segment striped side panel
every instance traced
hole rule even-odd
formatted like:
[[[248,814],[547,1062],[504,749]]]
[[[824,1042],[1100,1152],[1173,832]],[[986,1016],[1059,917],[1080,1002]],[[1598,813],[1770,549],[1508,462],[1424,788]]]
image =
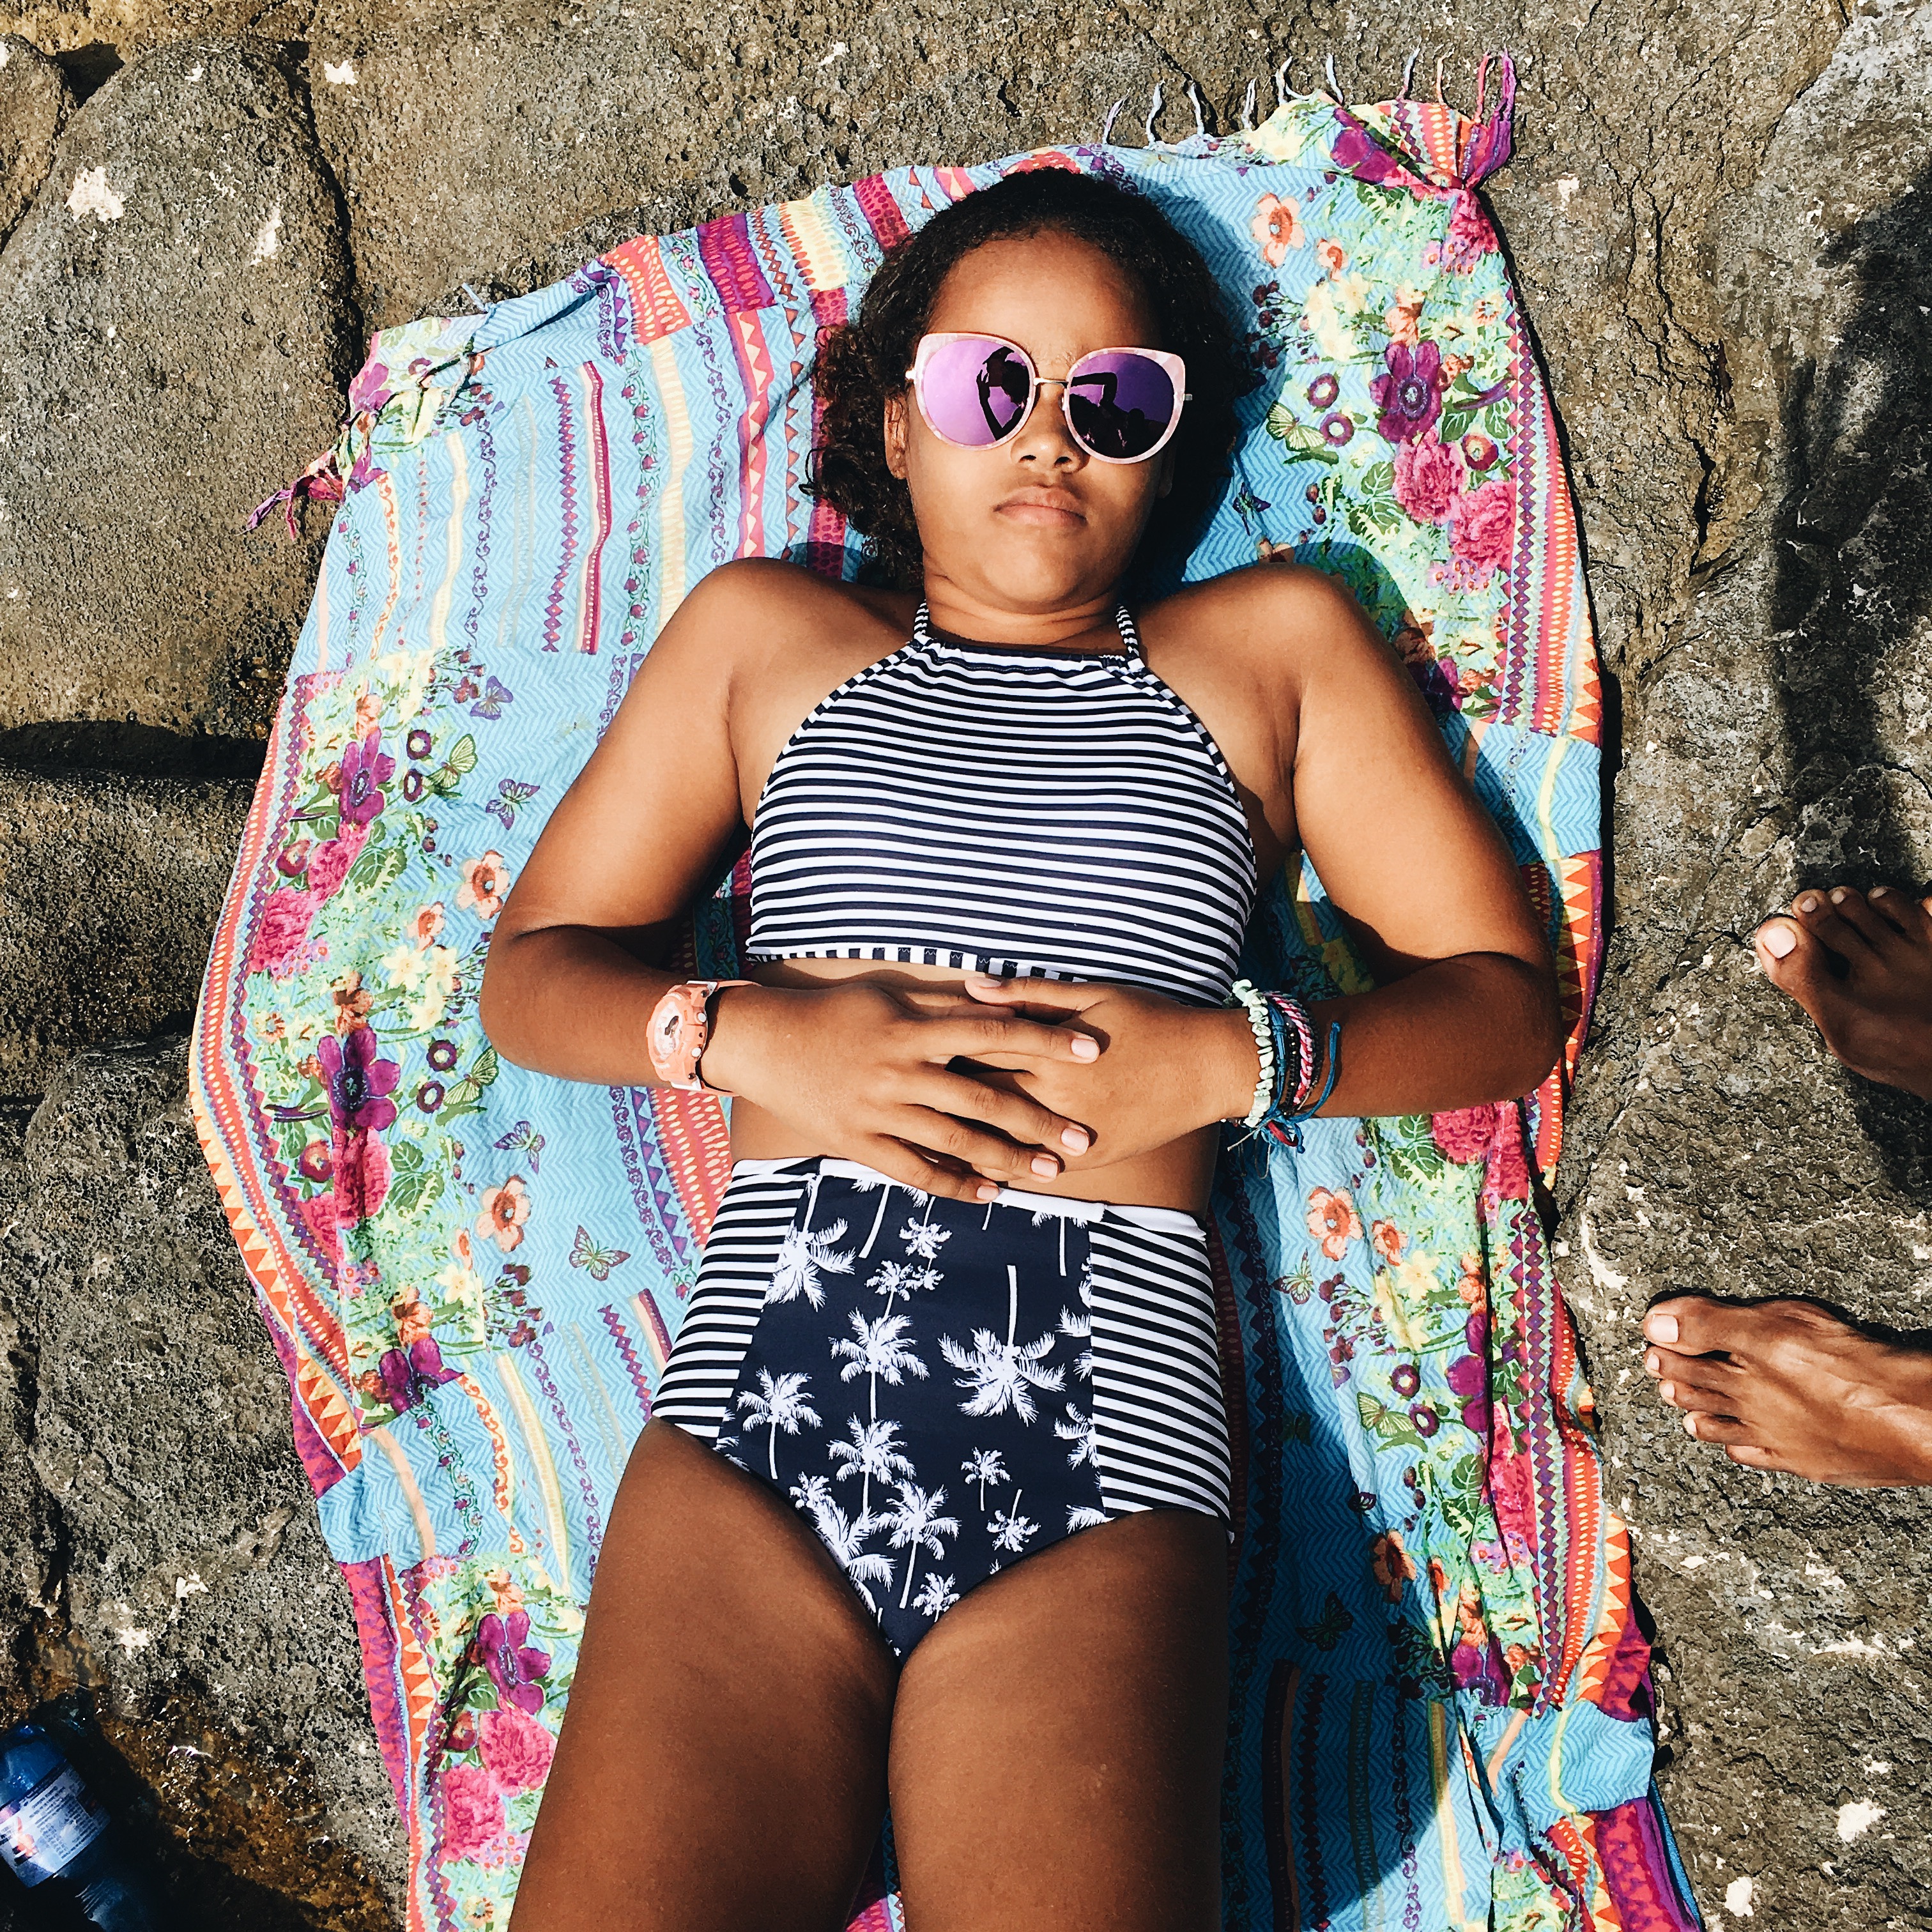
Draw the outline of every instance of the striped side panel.
[[[659,242],[656,237],[643,236],[623,243],[603,257],[622,276],[631,295],[635,333],[640,341],[650,344],[689,326],[691,318],[664,269]]]
[[[713,1222],[698,1279],[657,1391],[652,1414],[674,1422],[702,1442],[715,1442],[764,1308],[781,1246],[792,1226],[810,1177],[804,1165],[787,1172],[751,1171],[734,1176]]]
[[[1219,1370],[1217,1317],[1204,1232],[1155,1230],[1109,1214],[1089,1226],[1096,1448],[1103,1503],[1111,1516],[1161,1507],[1180,1507],[1229,1519],[1232,1486],[1229,1438]]]

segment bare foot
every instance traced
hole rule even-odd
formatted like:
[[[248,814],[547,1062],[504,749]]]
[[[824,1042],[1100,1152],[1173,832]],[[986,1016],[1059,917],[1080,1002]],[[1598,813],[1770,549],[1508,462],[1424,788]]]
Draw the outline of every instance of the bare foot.
[[[1864,1077],[1932,1099],[1932,913],[1907,894],[1880,886],[1868,895],[1842,886],[1801,893],[1790,914],[1768,919],[1756,933],[1756,952],[1767,978],[1802,1006],[1819,1028],[1830,1052]]]
[[[1748,1305],[1685,1295],[1658,1303],[1645,1317],[1646,1370],[1660,1382],[1663,1400],[1684,1412],[1684,1427],[1696,1440],[1722,1444],[1732,1460],[1749,1468],[1791,1472],[1811,1480],[1849,1487],[1932,1485],[1932,1351],[1879,1340],[1811,1302],[1785,1299]]]

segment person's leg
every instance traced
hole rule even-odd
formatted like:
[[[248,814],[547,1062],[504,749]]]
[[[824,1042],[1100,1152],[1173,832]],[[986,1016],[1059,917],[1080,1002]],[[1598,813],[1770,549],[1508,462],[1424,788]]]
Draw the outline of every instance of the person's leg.
[[[1863,1076],[1932,1100],[1932,918],[1925,905],[1895,889],[1877,887],[1868,895],[1842,886],[1799,894],[1790,913],[1767,920],[1756,934],[1756,953],[1768,980],[1804,1008],[1834,1056]]]
[[[1226,1527],[1216,1518],[1166,1509],[1133,1515],[1078,1532],[993,1577],[944,1614],[905,1661],[892,1733],[891,1781],[894,1840],[908,1924],[927,1932],[1219,1932],[1220,1788],[1227,1725]]]
[[[1750,1468],[1791,1472],[1815,1481],[1848,1486],[1932,1485],[1932,1351],[1877,1339],[1813,1303],[1784,1300],[1744,1306],[1688,1295],[1659,1302],[1645,1317],[1646,1368],[1658,1382],[1663,1400],[1684,1412],[1685,1430],[1698,1440],[1722,1444],[1732,1460]]]
[[[784,1500],[670,1423],[658,1419],[646,1428],[626,1472],[599,1561],[570,1702],[515,1902],[512,1932],[839,1932],[881,1825],[896,1664],[837,1565]]]

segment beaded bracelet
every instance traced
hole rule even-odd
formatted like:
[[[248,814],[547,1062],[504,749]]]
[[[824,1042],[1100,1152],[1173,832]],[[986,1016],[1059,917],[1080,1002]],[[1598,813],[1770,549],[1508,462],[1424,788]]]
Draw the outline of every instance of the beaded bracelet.
[[[1250,1134],[1256,1131],[1277,1103],[1278,1057],[1273,1016],[1268,998],[1246,980],[1240,980],[1231,988],[1228,1005],[1244,1007],[1256,1044],[1260,1071],[1250,1108],[1240,1124]]]
[[[1294,1111],[1304,1106],[1316,1075],[1318,1064],[1311,1018],[1304,1003],[1286,994],[1273,992],[1265,995],[1272,1028],[1276,1036],[1276,1059],[1280,1078],[1270,1112]]]

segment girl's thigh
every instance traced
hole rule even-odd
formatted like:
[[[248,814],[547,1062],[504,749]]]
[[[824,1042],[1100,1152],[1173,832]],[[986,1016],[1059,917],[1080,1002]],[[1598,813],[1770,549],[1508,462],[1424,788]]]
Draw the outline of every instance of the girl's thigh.
[[[1220,1790],[1226,1727],[1226,1533],[1214,1518],[1166,1509],[1128,1517],[1076,1534],[994,1578],[945,1614],[904,1664],[892,1731],[891,1795],[895,1844],[908,1923],[922,1932],[1217,1932],[1220,1927]]]
[[[784,1500],[667,1421],[652,1421],[632,1452],[600,1556],[571,1698],[516,1900],[512,1932],[836,1932],[843,1927],[881,1823],[896,1664],[830,1555]]]

